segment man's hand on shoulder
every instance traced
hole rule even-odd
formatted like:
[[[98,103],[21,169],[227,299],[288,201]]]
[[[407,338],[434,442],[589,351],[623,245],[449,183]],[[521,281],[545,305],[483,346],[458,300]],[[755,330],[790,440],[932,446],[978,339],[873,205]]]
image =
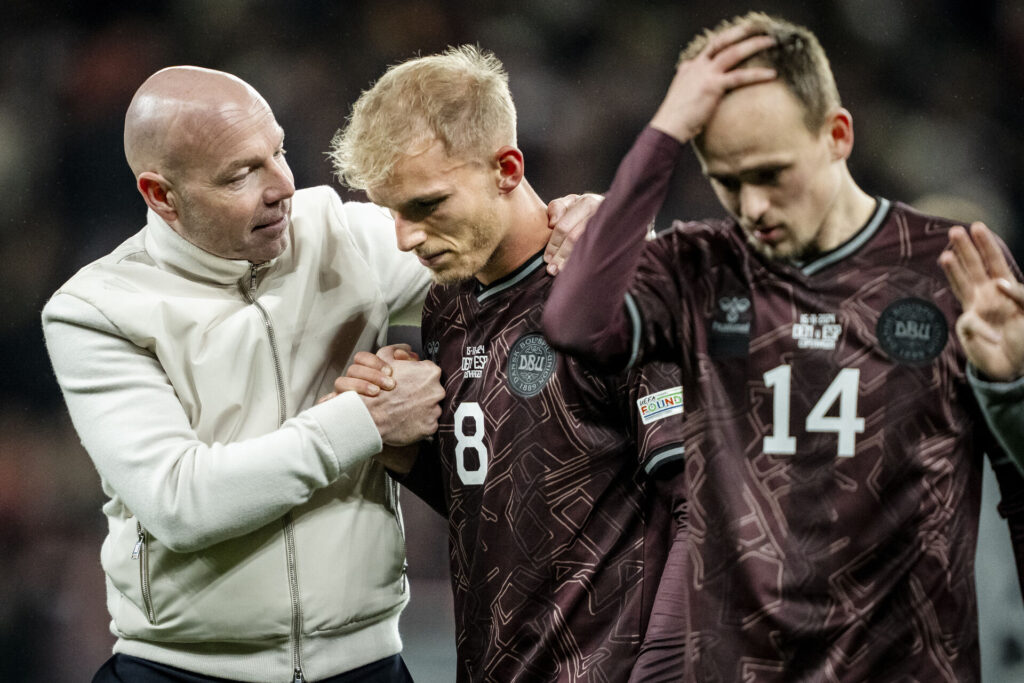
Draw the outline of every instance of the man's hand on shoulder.
[[[552,233],[544,254],[544,259],[547,264],[547,271],[552,275],[556,275],[564,265],[579,238],[583,233],[589,220],[598,209],[604,197],[593,193],[567,195],[554,200],[548,204],[547,210],[549,223]]]

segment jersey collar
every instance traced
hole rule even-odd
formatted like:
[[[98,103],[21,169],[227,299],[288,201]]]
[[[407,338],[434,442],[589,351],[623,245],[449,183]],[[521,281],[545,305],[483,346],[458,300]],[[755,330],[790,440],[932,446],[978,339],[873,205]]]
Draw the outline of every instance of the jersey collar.
[[[867,222],[856,234],[847,241],[834,249],[818,256],[811,261],[797,264],[802,274],[806,276],[812,275],[844,259],[857,251],[876,234],[883,223],[889,211],[891,204],[889,200],[881,197],[876,197],[876,209]]]
[[[512,272],[487,285],[477,283],[475,293],[478,302],[483,302],[509,289],[513,288],[532,274],[538,269],[545,265],[542,250]]]

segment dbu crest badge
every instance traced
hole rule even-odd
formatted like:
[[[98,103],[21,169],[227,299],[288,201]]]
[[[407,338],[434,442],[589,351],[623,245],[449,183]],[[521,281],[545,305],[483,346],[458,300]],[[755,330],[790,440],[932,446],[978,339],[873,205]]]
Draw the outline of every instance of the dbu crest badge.
[[[540,333],[532,333],[519,338],[511,347],[508,358],[507,373],[509,386],[516,395],[526,398],[534,396],[541,391],[554,372],[557,356]]]
[[[942,312],[932,303],[919,298],[910,297],[893,302],[880,315],[876,328],[877,337],[882,348],[897,363],[912,365],[918,365],[928,363],[937,358],[947,343],[948,327]]]

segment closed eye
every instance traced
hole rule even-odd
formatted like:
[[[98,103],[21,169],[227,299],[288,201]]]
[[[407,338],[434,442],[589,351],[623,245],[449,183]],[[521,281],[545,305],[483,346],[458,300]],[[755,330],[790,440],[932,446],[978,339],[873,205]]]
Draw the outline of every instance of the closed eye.
[[[417,198],[407,202],[402,212],[406,219],[413,222],[417,222],[422,220],[432,214],[448,197],[448,195],[441,195],[443,196],[424,198]]]

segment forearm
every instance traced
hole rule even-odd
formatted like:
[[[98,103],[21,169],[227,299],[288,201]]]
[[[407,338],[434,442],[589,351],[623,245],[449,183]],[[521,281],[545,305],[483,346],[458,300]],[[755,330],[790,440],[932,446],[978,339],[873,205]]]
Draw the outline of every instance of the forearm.
[[[969,382],[990,428],[1008,456],[1024,471],[1024,378],[1009,382],[991,382],[979,377],[975,367],[968,365]]]
[[[990,461],[998,482],[1000,497],[998,508],[1000,515],[1006,520],[1018,574],[1018,580],[1022,593],[1024,593],[1024,479],[1018,466],[1006,459],[990,452]]]
[[[557,348],[607,368],[621,368],[631,360],[635,322],[626,306],[626,295],[640,262],[648,229],[664,201],[675,165],[682,148],[675,140],[649,127],[641,133],[633,147],[621,163],[604,201],[589,223],[571,258],[556,279],[543,313],[543,325],[546,336]]]
[[[106,484],[154,536],[175,551],[193,551],[259,528],[308,500],[314,492],[336,480],[344,469],[378,452],[381,444],[373,422],[361,400],[355,395],[342,396],[310,409],[254,438],[209,441],[198,438],[174,389],[156,358],[118,335],[95,310],[79,305],[70,317],[61,317],[74,302],[61,301],[48,305],[44,323],[47,346],[71,416],[83,444]],[[205,410],[219,410],[212,403]]]

